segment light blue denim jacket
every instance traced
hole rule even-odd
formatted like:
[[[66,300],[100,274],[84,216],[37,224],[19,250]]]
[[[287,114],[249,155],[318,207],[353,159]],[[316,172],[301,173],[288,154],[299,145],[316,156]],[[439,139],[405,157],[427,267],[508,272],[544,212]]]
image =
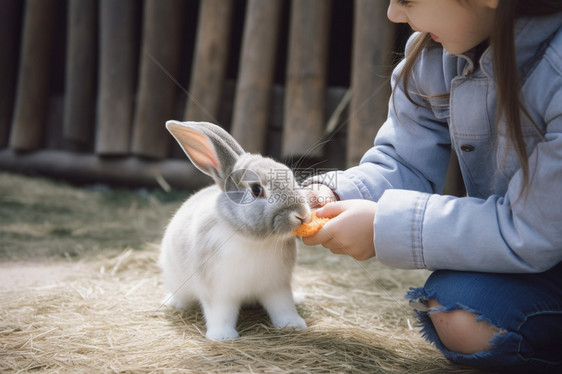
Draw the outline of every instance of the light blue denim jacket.
[[[317,181],[333,181],[330,186],[341,199],[367,199],[379,202],[373,229],[377,257],[382,263],[401,268],[452,269],[497,272],[538,272],[546,270],[562,260],[562,13],[553,16],[520,19],[516,25],[517,62],[520,70],[524,105],[544,134],[538,134],[526,117],[522,119],[532,181],[527,198],[518,200],[522,183],[522,176],[517,158],[504,136],[505,123],[500,122],[498,131],[494,128],[496,97],[490,47],[483,53],[478,66],[466,55],[450,55],[441,48],[426,49],[415,66],[410,90],[429,96],[430,108],[417,106],[408,100],[396,77],[403,64],[397,67],[393,75],[394,98],[390,100],[388,117],[376,137],[373,148],[366,152],[359,165]],[[460,198],[441,195],[452,147],[457,153],[468,196]],[[431,98],[449,92],[450,99]]]

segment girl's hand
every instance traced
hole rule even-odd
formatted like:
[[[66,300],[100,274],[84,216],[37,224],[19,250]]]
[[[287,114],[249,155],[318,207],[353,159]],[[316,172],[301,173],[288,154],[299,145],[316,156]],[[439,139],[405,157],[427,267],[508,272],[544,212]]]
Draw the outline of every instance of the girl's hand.
[[[323,206],[330,202],[334,202],[338,200],[336,195],[334,193],[330,188],[323,184],[317,183],[313,183],[306,187],[305,188],[305,194],[307,201],[309,205],[312,209],[318,208]]]
[[[303,242],[308,245],[321,245],[329,249],[332,253],[339,254],[347,254],[358,260],[365,260],[375,256],[374,237],[374,221],[377,205],[375,202],[366,200],[347,200],[330,203],[316,211],[318,217],[328,217],[332,219],[326,223],[318,233],[308,238],[303,238]]]

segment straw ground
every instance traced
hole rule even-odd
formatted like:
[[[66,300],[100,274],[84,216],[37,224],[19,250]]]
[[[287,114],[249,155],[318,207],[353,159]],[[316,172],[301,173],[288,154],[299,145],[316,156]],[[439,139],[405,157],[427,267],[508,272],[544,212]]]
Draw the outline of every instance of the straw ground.
[[[422,285],[428,273],[424,271],[402,271],[388,268],[375,261],[358,263],[347,257],[333,255],[322,248],[301,246],[293,285],[302,300],[297,308],[310,327],[302,332],[273,328],[263,310],[255,306],[242,309],[239,323],[240,340],[213,343],[204,338],[204,322],[200,308],[179,312],[160,305],[166,294],[157,264],[158,244],[163,228],[173,212],[187,195],[179,192],[168,194],[156,191],[119,191],[97,187],[85,189],[45,180],[0,173],[0,372],[59,372],[63,373],[102,372],[137,373],[183,372],[228,373],[232,372],[470,373],[478,371],[452,365],[420,337],[411,312],[403,296],[409,287]]]

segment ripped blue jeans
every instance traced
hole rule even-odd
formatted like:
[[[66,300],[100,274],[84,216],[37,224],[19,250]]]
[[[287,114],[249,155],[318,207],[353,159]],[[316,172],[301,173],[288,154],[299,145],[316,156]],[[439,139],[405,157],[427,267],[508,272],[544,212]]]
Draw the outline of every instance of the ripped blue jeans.
[[[562,373],[562,262],[548,271],[538,274],[503,274],[468,272],[442,270],[432,273],[423,288],[412,288],[407,295],[422,327],[422,335],[432,343],[452,362],[488,370],[512,373]],[[460,309],[477,314],[477,320],[485,321],[501,330],[490,342],[492,349],[472,354],[462,354],[450,351],[441,342],[429,316],[433,312],[445,312]],[[429,309],[426,302],[430,299],[436,299],[442,307]]]

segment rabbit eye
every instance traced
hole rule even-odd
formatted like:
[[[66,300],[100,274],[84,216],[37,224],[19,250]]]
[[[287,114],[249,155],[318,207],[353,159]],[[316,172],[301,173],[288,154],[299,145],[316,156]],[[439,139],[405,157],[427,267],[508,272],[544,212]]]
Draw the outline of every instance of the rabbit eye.
[[[256,198],[265,197],[265,192],[263,187],[259,184],[253,184],[250,186],[252,195]]]

